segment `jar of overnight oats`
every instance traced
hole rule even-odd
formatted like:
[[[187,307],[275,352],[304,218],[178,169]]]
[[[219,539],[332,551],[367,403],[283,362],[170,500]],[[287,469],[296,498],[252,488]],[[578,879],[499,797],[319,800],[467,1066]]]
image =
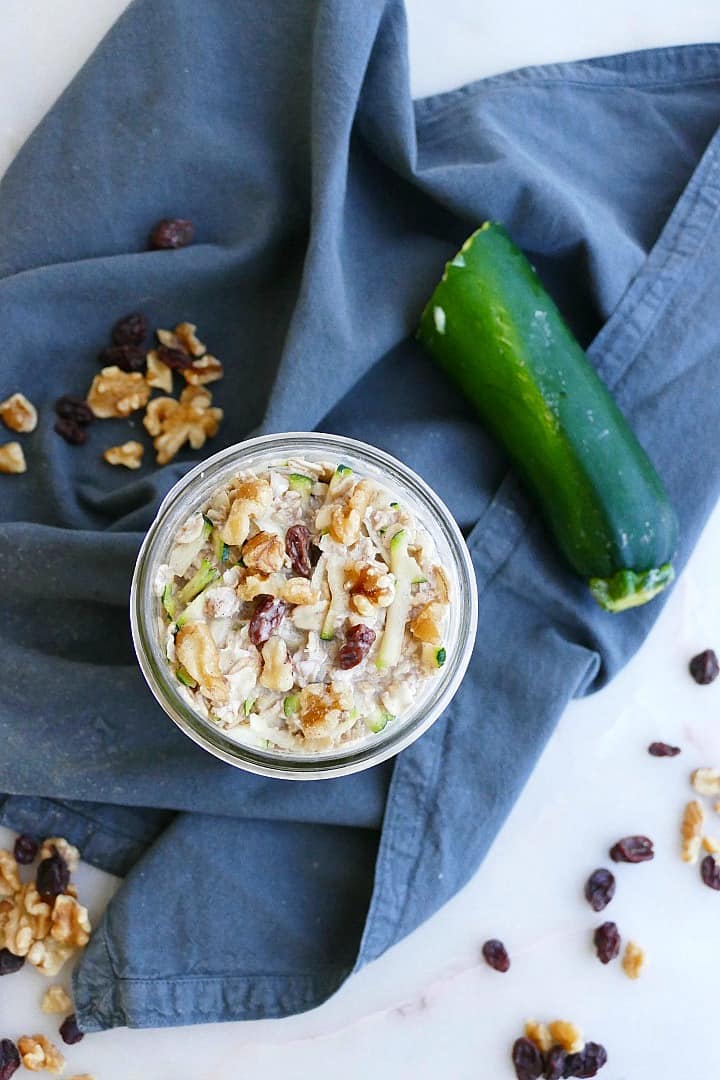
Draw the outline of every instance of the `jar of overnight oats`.
[[[429,486],[404,464],[375,447],[339,436],[309,432],[261,436],[220,452],[188,472],[166,496],[139,552],[131,589],[131,625],[138,662],[153,694],[170,718],[199,745],[230,764],[264,775],[296,779],[326,778],[359,771],[395,755],[419,737],[441,715],[460,685],[472,652],[477,624],[477,589],[469,552],[451,513]]]

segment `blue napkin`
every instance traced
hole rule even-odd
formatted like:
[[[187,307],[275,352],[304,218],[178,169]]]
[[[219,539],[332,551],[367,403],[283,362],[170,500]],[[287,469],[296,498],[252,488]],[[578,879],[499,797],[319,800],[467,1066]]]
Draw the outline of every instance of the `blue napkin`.
[[[275,0],[271,12],[251,0],[136,0],[22,150],[0,187],[0,324],[4,328],[0,396],[22,389],[41,409],[38,430],[23,440],[29,472],[0,479],[0,593],[3,597],[0,822],[35,834],[67,835],[91,862],[126,877],[75,972],[75,1000],[84,1030],[278,1016],[310,1008],[435,911],[476,869],[570,698],[599,688],[638,649],[663,601],[615,617],[602,613],[558,556],[505,463],[463,401],[412,339],[422,305],[457,245],[485,218],[501,219],[538,268],[660,470],[682,520],[681,567],[719,493],[720,453],[717,426],[720,278],[720,46],[676,48],[517,71],[413,104],[409,96],[405,18],[399,1]],[[127,422],[98,422],[85,448],[68,447],[53,431],[52,403],[59,394],[86,392],[111,323],[132,309],[145,311],[152,327],[194,321],[228,372],[212,389],[227,418],[208,451],[240,440],[252,430],[322,429],[365,439],[404,459],[441,493],[467,534],[480,588],[480,629],[468,677],[443,719],[395,761],[346,779],[302,784],[250,776],[216,761],[185,738],[155,705],[135,665],[127,627],[128,587],[135,554],[162,495],[199,455],[184,451],[171,466],[154,468],[150,448],[137,475],[103,465],[101,450],[128,437]],[[164,215],[192,218],[198,242],[178,252],[146,252],[147,228]]]

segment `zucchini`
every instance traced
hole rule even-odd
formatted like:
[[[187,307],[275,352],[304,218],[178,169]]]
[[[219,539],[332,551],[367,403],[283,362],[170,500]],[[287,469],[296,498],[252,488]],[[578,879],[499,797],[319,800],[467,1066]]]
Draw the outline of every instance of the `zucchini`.
[[[299,473],[291,473],[288,477],[289,489],[301,494],[305,498],[309,497],[313,484],[312,478]]]
[[[177,605],[174,588],[171,582],[164,586],[162,597],[162,604],[168,618],[171,622],[175,619],[177,612]]]
[[[300,710],[300,698],[299,694],[290,694],[284,698],[283,707],[284,714],[286,718],[290,718]]]
[[[417,569],[417,563],[408,554],[408,538],[406,530],[402,529],[394,534],[390,542],[390,568],[396,580],[393,600],[386,610],[385,626],[375,665],[380,669],[384,669],[395,666],[400,660],[406,625],[412,601],[412,580]]]
[[[674,576],[671,563],[678,541],[678,521],[657,473],[530,264],[502,226],[488,221],[468,239],[446,270],[422,314],[418,336],[475,407],[487,428],[503,446],[538,504],[559,547],[573,568],[589,581],[591,594],[604,609],[615,612],[647,602],[669,585]]]
[[[386,711],[381,711],[368,721],[368,726],[371,732],[375,733],[379,733],[386,727],[389,722],[393,721],[395,717]]]
[[[177,601],[183,607],[188,604],[198,595],[220,576],[218,570],[213,567],[209,560],[203,558],[199,568],[190,580],[181,588],[177,594]]]
[[[182,665],[178,664],[176,668],[176,676],[181,683],[189,688],[193,689],[197,688],[198,684],[196,680],[192,677]]]
[[[220,564],[226,563],[229,559],[230,555],[230,547],[223,541],[219,528],[213,528],[211,536],[211,540],[213,551],[216,561]]]

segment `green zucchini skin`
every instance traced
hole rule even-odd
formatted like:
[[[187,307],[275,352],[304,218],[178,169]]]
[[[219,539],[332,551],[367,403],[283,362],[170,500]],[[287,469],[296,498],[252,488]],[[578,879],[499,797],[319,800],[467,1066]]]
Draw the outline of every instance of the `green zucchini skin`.
[[[500,224],[487,222],[467,240],[460,252],[448,264],[422,315],[418,336],[475,407],[488,430],[501,443],[536,500],[559,547],[574,569],[590,581],[592,594],[605,609],[616,611],[648,601],[674,577],[670,563],[678,541],[678,522],[658,474],[530,264]]]

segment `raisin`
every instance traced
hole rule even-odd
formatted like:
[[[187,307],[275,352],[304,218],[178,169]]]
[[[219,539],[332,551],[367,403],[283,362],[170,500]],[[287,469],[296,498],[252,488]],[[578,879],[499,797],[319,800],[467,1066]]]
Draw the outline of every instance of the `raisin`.
[[[194,224],[188,219],[162,219],[154,226],[149,235],[148,242],[150,249],[155,250],[175,249],[187,246],[192,243],[194,236]]]
[[[598,1072],[607,1062],[607,1053],[602,1045],[592,1042],[588,1042],[581,1052],[567,1056],[563,1074],[564,1078],[580,1078],[586,1080],[596,1076]]]
[[[376,638],[376,632],[362,623],[353,626],[347,631],[345,642],[340,649],[337,656],[337,662],[340,670],[348,670],[358,665],[367,655]]]
[[[709,887],[715,890],[720,890],[720,867],[712,854],[708,854],[703,859],[701,863],[701,874],[703,882]]]
[[[0,950],[0,976],[14,974],[22,968],[25,962],[25,958],[17,956],[4,947]]]
[[[535,1044],[523,1036],[515,1041],[512,1052],[512,1061],[515,1068],[517,1080],[536,1080],[543,1075],[544,1065],[542,1056]]]
[[[116,366],[126,372],[143,372],[146,367],[146,350],[139,346],[127,344],[117,344],[103,349],[97,359],[105,366]]]
[[[71,445],[84,445],[88,439],[88,433],[85,427],[82,427],[75,421],[67,419],[58,419],[54,426],[55,432]]]
[[[16,838],[14,846],[14,856],[17,862],[22,865],[28,865],[32,863],[37,854],[39,845],[37,840],[33,837],[23,833]]]
[[[293,571],[298,575],[307,578],[311,577],[312,569],[310,557],[310,533],[307,527],[301,524],[296,524],[287,529],[285,541],[285,550],[291,561]]]
[[[499,939],[490,939],[483,944],[482,949],[482,955],[488,965],[498,972],[505,973],[510,969],[510,958],[504,945]]]
[[[159,345],[156,350],[158,358],[172,370],[178,371],[190,368],[193,363],[193,358],[181,349],[174,348],[163,345]]]
[[[618,841],[610,850],[610,857],[616,862],[637,863],[650,860],[654,858],[653,842],[648,838],[643,836],[628,836]]]
[[[616,887],[616,881],[612,872],[604,868],[597,868],[590,876],[585,885],[584,894],[594,911],[598,912],[603,910],[610,903],[614,896]]]
[[[18,1050],[14,1043],[9,1039],[2,1039],[0,1042],[0,1080],[9,1080],[19,1068],[21,1063]]]
[[[674,757],[681,753],[681,749],[663,742],[652,742],[648,748],[648,752],[651,756],[660,757]]]
[[[698,685],[707,685],[713,682],[720,673],[720,667],[716,653],[711,648],[698,654],[692,658],[689,664],[689,670],[692,677]]]
[[[248,627],[248,634],[251,641],[256,647],[262,646],[278,629],[288,609],[288,604],[284,601],[269,595],[262,594],[257,597],[257,602],[254,613]]]
[[[36,879],[36,888],[42,899],[46,902],[51,903],[59,895],[65,892],[69,883],[70,875],[67,864],[62,856],[55,849],[52,855],[41,861],[38,867]]]
[[[313,542],[310,546],[310,558],[311,566],[314,567],[317,565],[322,554],[322,549]]]
[[[77,1023],[77,1018],[75,1012],[66,1017],[59,1029],[59,1033],[66,1044],[73,1045],[79,1042],[84,1038],[84,1034],[80,1030]]]
[[[62,395],[55,403],[55,410],[57,415],[62,419],[67,420],[71,420],[78,425],[85,426],[93,422],[95,417],[90,407],[85,399],[76,395]]]
[[[567,1059],[567,1052],[560,1046],[554,1046],[546,1056],[546,1065],[544,1075],[545,1080],[563,1080],[565,1064]]]
[[[595,931],[593,938],[598,958],[604,964],[608,963],[619,955],[621,938],[616,923],[609,921],[602,924]]]
[[[141,313],[132,313],[118,320],[113,327],[111,334],[113,343],[118,346],[128,345],[137,346],[142,344],[147,334],[147,321]]]

